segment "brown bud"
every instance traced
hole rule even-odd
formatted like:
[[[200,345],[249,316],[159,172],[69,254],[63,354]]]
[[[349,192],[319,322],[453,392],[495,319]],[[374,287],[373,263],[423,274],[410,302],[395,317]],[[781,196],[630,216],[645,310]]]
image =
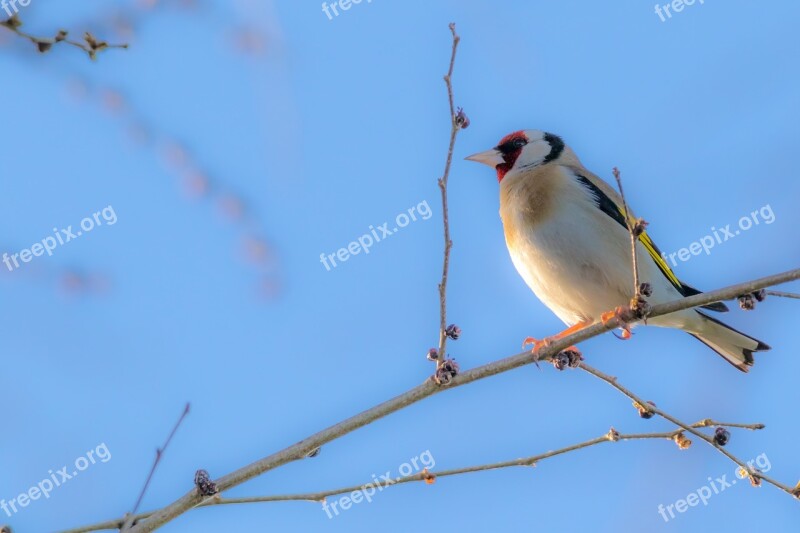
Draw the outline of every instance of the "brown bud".
[[[723,427],[716,427],[714,435],[714,441],[717,445],[721,446],[725,446],[729,442],[730,438],[730,432]]]
[[[203,496],[212,496],[218,493],[219,489],[214,482],[210,480],[209,473],[205,470],[201,469],[196,471],[194,482],[199,494]]]
[[[551,362],[557,370],[561,371],[568,367],[570,368],[574,368],[578,367],[583,359],[581,352],[574,348],[561,351],[552,358]]]
[[[653,417],[655,413],[649,408],[638,403],[634,401],[633,406],[638,410],[640,418],[649,419]],[[651,401],[647,401],[646,403],[655,407],[655,404]]]
[[[683,432],[678,432],[673,438],[674,442],[678,445],[679,449],[683,450],[687,449],[692,445],[692,441],[685,436]]]
[[[459,107],[455,116],[454,121],[457,127],[461,129],[465,129],[469,127],[470,121],[466,114],[464,113],[463,108]]]
[[[746,311],[750,311],[754,309],[756,304],[756,300],[753,294],[744,294],[746,295],[739,296],[738,300],[740,308]]]
[[[454,340],[458,340],[461,334],[461,328],[454,324],[450,324],[445,331],[446,336]]]
[[[434,376],[434,381],[440,385],[447,385],[459,372],[459,367],[454,359],[447,359],[438,366]]]

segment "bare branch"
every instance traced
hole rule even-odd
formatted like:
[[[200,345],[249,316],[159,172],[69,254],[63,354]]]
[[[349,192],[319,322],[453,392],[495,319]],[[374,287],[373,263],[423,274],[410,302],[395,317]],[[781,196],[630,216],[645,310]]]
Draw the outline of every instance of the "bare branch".
[[[800,299],[800,294],[793,293],[780,291],[766,291],[766,294],[778,297],[782,297],[794,299]]]
[[[687,424],[666,413],[652,404],[648,404],[649,410],[703,440],[720,452],[737,465],[750,476],[752,483],[757,484],[757,479],[762,479],[792,496],[796,496],[795,490],[765,475],[754,468],[749,466],[742,460],[738,458],[729,452],[722,446],[716,443],[714,439],[697,430],[696,427],[706,427],[706,425],[700,426]],[[638,404],[643,405],[646,403],[628,389],[619,384],[616,378],[608,375],[584,363],[580,363],[578,367],[606,382],[623,394]]]
[[[455,377],[447,387],[437,386],[431,379],[404,393],[323,430],[291,446],[245,466],[217,480],[218,488],[223,492],[263,473],[304,457],[317,448],[366,425],[428,397],[454,387],[461,386],[532,363],[533,357],[529,350],[464,372]],[[654,305],[649,316],[654,317],[733,298],[743,294],[778,284],[800,279],[800,268],[662,304]],[[204,499],[193,489],[173,503],[157,511],[148,519],[134,526],[130,531],[134,533],[151,532],[198,505]],[[619,317],[615,317],[605,323],[597,323],[559,339],[539,351],[539,360],[548,360],[568,347],[621,326],[625,322]]]
[[[156,450],[156,456],[154,462],[144,485],[132,511],[122,525],[121,532],[123,532],[134,523],[134,516],[137,512],[145,495],[156,470],[164,454],[170,443],[183,421],[189,413],[191,404],[187,403],[182,413],[162,447]]]
[[[622,199],[624,214],[629,232],[631,243],[632,264],[633,272],[634,294],[634,302],[638,301],[640,297],[640,283],[638,265],[638,259],[636,251],[636,245],[637,237],[635,230],[637,223],[632,218],[628,208],[622,184],[620,170],[615,166],[612,171],[616,181]]]
[[[438,185],[441,191],[444,233],[444,246],[442,276],[441,281],[438,286],[440,305],[440,320],[439,343],[437,363],[437,368],[441,366],[446,359],[447,326],[446,319],[446,291],[449,268],[450,253],[452,246],[449,224],[447,186],[457,134],[465,123],[459,121],[455,108],[452,83],[452,79],[457,49],[460,39],[455,30],[455,24],[451,22],[449,26],[452,36],[452,49],[448,72],[444,77],[448,97],[451,126],[449,144],[443,176],[438,180]]]
[[[456,375],[443,384],[430,379],[406,392],[319,432],[295,444],[243,467],[210,483],[221,493],[268,471],[308,456],[325,444],[412,404],[449,388],[463,385],[517,368],[534,362],[534,356],[528,350]],[[544,459],[609,441],[658,438],[678,440],[687,431],[705,440],[747,471],[752,479],[763,479],[792,494],[790,489],[754,471],[697,429],[713,423],[708,418],[690,427],[652,405],[652,411],[681,428],[663,433],[621,435],[613,429],[602,437],[537,456],[440,472],[437,477],[516,466],[530,466]],[[440,343],[436,359],[438,369],[446,363],[446,288],[452,242],[450,238],[447,198],[447,185],[457,133],[469,123],[461,111],[456,112],[451,81],[459,38],[454,24],[450,24],[453,41],[449,70],[445,76],[451,119],[451,133],[444,173],[438,182],[442,195],[445,248],[444,253],[442,279],[439,285],[440,307]],[[196,487],[168,506],[153,512],[127,517],[136,523],[129,531],[133,533],[152,532],[197,506],[275,501],[302,500],[319,501],[330,495],[356,490],[365,486],[359,486],[307,494],[225,499],[217,494],[207,498]],[[654,317],[731,298],[780,283],[800,279],[800,269],[790,271],[651,307],[648,316]],[[631,317],[616,313],[611,319],[599,322],[556,340],[536,353],[536,360],[549,360],[570,346],[619,327],[626,327],[641,320],[637,314]],[[636,301],[642,291],[639,282],[635,242],[644,221],[631,221],[625,204],[625,212],[631,234]],[[581,363],[581,368],[607,381],[640,405],[646,405],[634,395],[617,384],[616,380]],[[424,472],[395,480],[399,483],[432,479],[433,473]],[[735,424],[735,428],[760,429],[762,425]],[[118,520],[104,523],[111,529],[119,528]],[[83,528],[69,531],[73,533],[98,530]],[[622,187],[619,172],[614,170],[622,194]]]
[[[675,430],[665,432],[636,434],[622,434],[613,429],[604,435],[587,441],[532,456],[505,461],[431,472],[424,470],[419,473],[378,482],[372,482],[316,492],[253,497],[209,499],[196,507],[204,507],[226,505],[276,502],[288,501],[303,501],[323,503],[327,497],[379,487],[383,488],[399,484],[422,481],[431,484],[438,478],[460,475],[470,473],[518,467],[534,467],[537,463],[547,459],[607,442],[634,440],[651,440],[656,439],[673,440],[676,435],[686,428],[680,427]],[[84,533],[119,528],[122,520],[116,519],[65,531],[60,533]],[[754,430],[764,429],[764,424],[726,424],[705,419],[691,425],[694,429],[712,426],[733,427]],[[135,520],[142,520],[153,513],[142,513],[135,516]]]

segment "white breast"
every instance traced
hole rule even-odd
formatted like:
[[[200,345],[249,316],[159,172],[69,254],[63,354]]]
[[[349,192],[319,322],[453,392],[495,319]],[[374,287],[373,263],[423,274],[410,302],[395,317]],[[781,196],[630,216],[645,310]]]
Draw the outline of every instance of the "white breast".
[[[501,212],[504,225],[511,224],[517,229],[514,240],[506,238],[513,264],[527,284],[540,300],[568,325],[599,318],[602,313],[628,303],[633,295],[633,281],[630,257],[630,238],[627,230],[599,209],[590,193],[566,167],[557,167],[562,174],[552,198],[555,204],[546,217],[531,225],[523,207],[513,203],[526,201],[524,195],[514,196]],[[654,276],[647,264],[656,266],[648,257],[643,269],[650,278]],[[640,252],[640,264],[644,263],[647,253],[643,248]]]

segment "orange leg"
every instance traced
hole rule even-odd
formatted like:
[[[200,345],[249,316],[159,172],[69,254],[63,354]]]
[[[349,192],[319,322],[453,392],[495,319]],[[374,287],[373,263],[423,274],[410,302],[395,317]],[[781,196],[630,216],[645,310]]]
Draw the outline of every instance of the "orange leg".
[[[545,348],[555,341],[565,337],[582,329],[592,324],[592,321],[585,321],[574,325],[555,335],[542,340],[538,340],[532,337],[528,337],[524,339],[522,347],[524,349],[531,344],[533,345],[531,352],[534,353],[538,352],[541,348]],[[566,349],[571,350],[579,351],[573,346]]]
[[[618,318],[625,323],[624,317],[626,313],[630,313],[630,310],[620,306],[612,311],[606,312],[601,315],[601,320],[604,325],[608,325],[609,321],[615,318]],[[630,339],[632,335],[630,328],[627,324],[621,326],[622,331],[620,339],[626,340]]]

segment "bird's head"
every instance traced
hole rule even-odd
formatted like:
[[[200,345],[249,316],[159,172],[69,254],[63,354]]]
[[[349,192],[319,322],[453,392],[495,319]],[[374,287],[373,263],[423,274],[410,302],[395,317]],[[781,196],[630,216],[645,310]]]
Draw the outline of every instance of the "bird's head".
[[[497,146],[491,149],[469,156],[465,159],[479,162],[495,168],[497,172],[498,181],[502,181],[508,172],[525,170],[557,161],[564,151],[565,145],[562,139],[557,135],[537,130],[520,130],[512,133],[501,139]]]

